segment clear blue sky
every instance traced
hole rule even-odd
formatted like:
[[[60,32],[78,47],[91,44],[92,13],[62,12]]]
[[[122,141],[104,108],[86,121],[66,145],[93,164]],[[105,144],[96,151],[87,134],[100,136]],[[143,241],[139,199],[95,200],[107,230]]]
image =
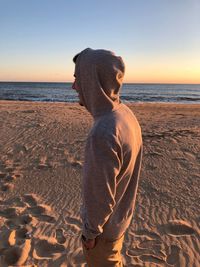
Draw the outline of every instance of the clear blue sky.
[[[126,65],[126,81],[139,82],[185,82],[200,83],[200,0],[104,0],[98,1],[80,0],[0,0],[0,80],[49,81],[69,81],[73,79],[73,69],[72,56],[87,47],[113,50],[124,58]]]

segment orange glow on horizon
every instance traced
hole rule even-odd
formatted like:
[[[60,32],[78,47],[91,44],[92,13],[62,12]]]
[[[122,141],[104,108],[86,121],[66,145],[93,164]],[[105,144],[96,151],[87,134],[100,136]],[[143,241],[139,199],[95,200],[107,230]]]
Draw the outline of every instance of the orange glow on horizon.
[[[135,62],[140,62],[137,66],[131,64],[127,65],[127,69],[125,77],[125,82],[148,83],[168,83],[191,84],[200,84],[200,57],[197,56],[198,57],[190,59],[186,58],[184,59],[176,57],[176,61],[173,57],[170,61],[170,58],[155,59],[155,61],[149,59],[148,63],[144,61],[147,59],[139,60]]]
[[[126,64],[126,71],[124,81],[124,83],[168,83],[191,84],[200,84],[200,68],[198,60],[189,62],[179,61],[179,64],[175,64],[175,62],[167,62],[163,60],[162,62],[158,62],[145,64],[145,62],[140,60],[130,60],[133,62],[141,62],[138,65]],[[73,82],[74,65],[72,64],[66,66],[64,65],[36,67],[32,66],[26,67],[14,66],[12,67],[8,66],[1,69],[0,67],[0,81],[4,81],[45,82]]]

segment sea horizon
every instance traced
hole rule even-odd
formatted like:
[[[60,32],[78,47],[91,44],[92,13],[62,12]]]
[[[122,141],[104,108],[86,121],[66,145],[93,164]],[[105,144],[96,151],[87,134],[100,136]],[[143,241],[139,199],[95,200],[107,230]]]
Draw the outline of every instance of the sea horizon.
[[[173,85],[200,85],[200,83],[188,83],[172,82],[123,82],[123,84],[164,84],[168,85],[166,84]],[[66,83],[70,84],[74,82],[72,81],[65,81],[67,82],[63,81],[0,81],[0,83],[57,83],[61,84]]]
[[[200,84],[191,84],[169,83],[136,83],[124,82],[121,89],[120,93],[120,97],[123,102],[148,102],[171,103],[187,103],[191,104],[196,103],[200,104]],[[47,81],[40,82],[10,81],[6,82],[0,81],[0,100],[9,100],[28,101],[51,102],[77,102],[78,98],[77,93],[71,88],[73,82],[45,82]]]

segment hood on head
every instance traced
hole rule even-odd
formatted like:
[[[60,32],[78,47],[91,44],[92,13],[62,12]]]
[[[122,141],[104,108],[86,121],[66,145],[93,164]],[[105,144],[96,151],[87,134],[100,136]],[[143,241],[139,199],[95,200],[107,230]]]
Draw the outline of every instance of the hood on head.
[[[94,117],[102,115],[108,112],[117,108],[120,103],[119,94],[120,88],[121,88],[125,70],[125,66],[123,61],[121,57],[116,56],[113,52],[105,50],[95,50],[88,48],[80,53],[76,61],[75,71],[76,81],[79,88],[79,93],[85,107]]]

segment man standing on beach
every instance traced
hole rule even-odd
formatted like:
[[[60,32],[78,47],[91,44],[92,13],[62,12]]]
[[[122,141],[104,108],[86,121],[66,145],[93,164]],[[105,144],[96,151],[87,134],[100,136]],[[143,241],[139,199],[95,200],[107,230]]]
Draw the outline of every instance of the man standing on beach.
[[[75,80],[72,88],[78,92],[80,103],[83,106],[90,112],[94,119],[94,123],[87,139],[85,151],[85,160],[83,170],[82,190],[83,198],[83,202],[81,214],[83,223],[82,232],[82,241],[84,254],[89,267],[122,267],[121,251],[125,232],[131,221],[134,209],[142,155],[142,143],[141,130],[137,120],[129,108],[120,102],[119,93],[124,75],[125,67],[122,58],[117,56],[112,52],[104,50],[95,50],[87,48],[74,57],[75,69]]]

